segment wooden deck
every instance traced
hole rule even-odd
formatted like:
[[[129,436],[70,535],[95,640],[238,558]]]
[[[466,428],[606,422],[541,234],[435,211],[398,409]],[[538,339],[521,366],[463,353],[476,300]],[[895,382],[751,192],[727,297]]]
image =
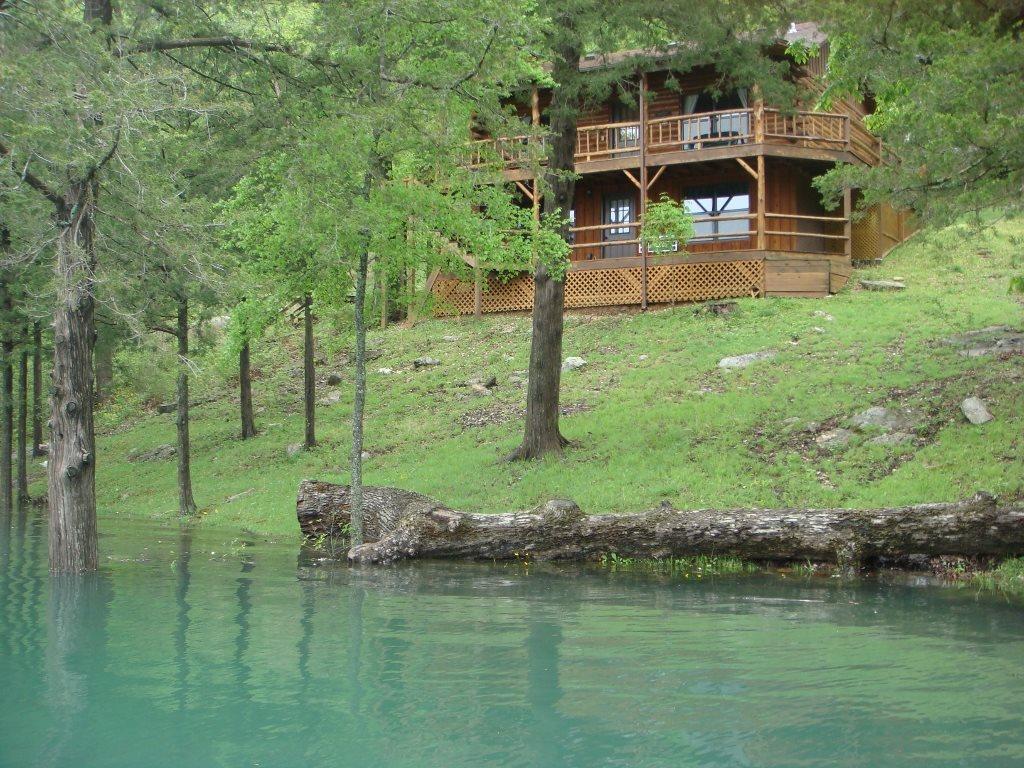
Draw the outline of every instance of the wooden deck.
[[[641,168],[641,154],[645,154],[647,167],[654,167],[758,156],[877,165],[881,156],[880,144],[860,123],[848,115],[809,111],[786,112],[758,106],[753,108],[728,110],[583,126],[578,129],[575,163],[577,172],[583,174]],[[479,139],[471,143],[469,164],[474,168],[500,167],[507,181],[522,181],[533,177],[533,168],[543,163],[545,140],[542,134]]]

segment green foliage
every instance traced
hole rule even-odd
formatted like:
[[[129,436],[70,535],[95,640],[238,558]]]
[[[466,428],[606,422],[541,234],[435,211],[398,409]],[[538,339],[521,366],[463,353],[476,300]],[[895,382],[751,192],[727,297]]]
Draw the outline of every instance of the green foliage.
[[[685,253],[685,244],[694,237],[695,229],[693,216],[685,210],[683,204],[670,198],[667,194],[662,194],[659,201],[648,204],[640,236],[641,243],[648,253],[658,253],[678,250]]]
[[[985,589],[993,589],[1012,594],[1024,595],[1024,557],[1005,559],[993,569],[973,574],[969,582],[974,586]]]
[[[835,203],[845,187],[861,189],[863,206],[884,202],[914,210],[923,222],[944,225],[969,212],[994,207],[1006,211],[1022,210],[1021,186],[1024,181],[1024,90],[1020,86],[1024,60],[1019,21],[999,7],[969,2],[937,4],[923,0],[869,0],[857,3],[814,3],[814,9],[825,16],[830,34],[830,56],[824,106],[842,97],[873,98],[875,110],[865,123],[883,142],[887,162],[875,169],[845,164],[827,173],[818,186]]]

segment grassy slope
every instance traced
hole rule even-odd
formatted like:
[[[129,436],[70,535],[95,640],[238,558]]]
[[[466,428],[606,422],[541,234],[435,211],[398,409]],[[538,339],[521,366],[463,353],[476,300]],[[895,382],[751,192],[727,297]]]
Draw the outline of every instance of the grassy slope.
[[[384,354],[371,364],[366,482],[409,487],[464,509],[491,511],[525,508],[552,496],[569,496],[591,512],[642,509],[666,500],[677,506],[878,505],[955,499],[982,489],[1011,496],[1024,490],[1024,401],[1022,360],[967,359],[940,341],[947,335],[994,324],[1021,325],[1021,303],[1007,294],[1008,275],[1021,270],[1019,223],[977,237],[947,232],[906,244],[881,267],[854,277],[906,277],[910,290],[896,295],[848,289],[825,300],[743,300],[732,316],[699,315],[690,305],[650,313],[567,317],[564,354],[587,358],[587,368],[563,376],[563,404],[585,406],[563,420],[563,432],[578,443],[561,461],[509,465],[501,460],[517,443],[523,388],[508,383],[510,373],[527,368],[529,319],[525,317],[439,320],[371,335],[370,344]],[[261,436],[247,443],[236,439],[237,419],[231,386],[208,370],[197,383],[198,395],[219,395],[219,401],[196,408],[193,430],[195,494],[208,523],[271,533],[294,533],[294,495],[301,477],[344,480],[351,379],[342,354],[329,355],[319,372],[342,372],[341,401],[318,409],[321,448],[289,459],[284,449],[302,438],[297,336],[291,333],[256,346],[254,366],[264,374],[254,385]],[[175,462],[127,463],[127,451],[173,441],[173,417],[146,413],[102,434],[98,446],[101,515],[161,518],[175,515]],[[869,434],[859,435],[844,450],[824,451],[785,419],[796,417],[830,426],[871,405],[908,405],[926,414],[917,445],[885,447],[868,443]],[[997,419],[981,427],[968,426],[959,413],[960,400],[971,393],[985,397]],[[720,371],[715,364],[724,356],[771,349],[779,356],[741,371]],[[496,375],[500,384],[491,397],[472,397],[463,382],[479,373]],[[501,423],[463,427],[458,419],[481,409],[511,418]],[[415,372],[411,360],[426,354],[444,364]],[[392,376],[374,373],[384,366],[396,369]]]

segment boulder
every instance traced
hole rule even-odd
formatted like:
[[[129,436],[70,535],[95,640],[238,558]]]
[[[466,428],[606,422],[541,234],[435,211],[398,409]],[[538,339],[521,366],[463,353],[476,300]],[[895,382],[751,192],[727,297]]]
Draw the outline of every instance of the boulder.
[[[177,449],[175,445],[171,444],[162,444],[150,449],[134,449],[127,454],[127,460],[132,463],[137,462],[159,461],[168,460],[177,455]]]
[[[839,448],[845,446],[850,442],[854,435],[852,431],[842,428],[838,428],[823,432],[815,438],[815,443],[824,448],[829,449]]]
[[[472,388],[477,386],[489,389],[497,387],[497,381],[496,376],[479,375],[469,379],[466,383],[467,386]]]
[[[329,386],[335,386],[341,384],[343,380],[341,374],[336,372],[333,372],[327,375],[326,382]]]
[[[432,367],[441,365],[441,361],[438,359],[430,357],[421,357],[414,360],[414,367],[418,369],[425,367]]]
[[[966,418],[971,424],[980,425],[992,420],[994,417],[988,409],[986,403],[979,398],[973,396],[965,399],[961,404],[961,410]]]
[[[876,280],[871,280],[863,279],[859,281],[861,287],[870,291],[880,291],[887,292],[902,291],[906,289],[906,284],[896,280],[888,280],[884,279]]]
[[[890,431],[876,436],[868,441],[871,444],[887,446],[900,445],[911,443],[914,439],[914,435],[908,432],[902,431]]]
[[[572,356],[565,358],[560,369],[563,373],[568,371],[579,370],[587,365],[587,361],[581,357]]]
[[[389,375],[394,372],[392,368],[386,367],[381,368],[377,369],[377,373],[381,375]]]
[[[777,356],[775,352],[766,350],[728,357],[721,359],[717,365],[723,369],[731,369],[744,368],[758,361],[771,359]]]
[[[851,417],[850,422],[853,426],[860,429],[869,428],[879,428],[887,431],[892,430],[905,430],[913,426],[913,422],[908,416],[881,406],[874,406]]]
[[[291,443],[286,448],[286,454],[290,459],[298,455],[304,451],[304,447],[302,443]]]

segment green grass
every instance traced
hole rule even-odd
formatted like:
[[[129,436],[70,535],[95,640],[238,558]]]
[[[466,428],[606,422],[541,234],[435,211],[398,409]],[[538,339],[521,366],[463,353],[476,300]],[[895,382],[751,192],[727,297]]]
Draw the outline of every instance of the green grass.
[[[972,574],[969,581],[971,585],[982,589],[997,590],[1011,594],[1024,596],[1024,557],[1008,558],[992,569]]]
[[[703,555],[684,557],[652,558],[637,558],[621,557],[614,553],[607,553],[598,560],[602,566],[613,572],[646,572],[677,576],[685,578],[697,578],[758,572],[759,568],[756,564],[736,557],[726,556],[709,556]]]
[[[652,312],[567,316],[564,354],[585,357],[587,368],[563,375],[564,434],[575,442],[562,460],[509,464],[503,460],[520,438],[524,388],[509,383],[510,374],[527,368],[530,320],[523,316],[445,319],[371,333],[370,346],[382,352],[370,365],[365,482],[412,488],[459,509],[490,512],[530,507],[552,497],[572,497],[588,512],[639,510],[667,502],[677,507],[752,506],[871,506],[957,499],[982,489],[1009,497],[1024,491],[1024,403],[1020,359],[965,358],[940,340],[951,334],[995,324],[1022,325],[1021,299],[1006,292],[1011,276],[1022,272],[1020,222],[975,235],[957,229],[911,240],[875,269],[859,272],[843,292],[827,299],[742,299],[732,315],[713,316],[686,305]],[[340,373],[340,387],[319,386],[320,397],[335,389],[341,400],[318,408],[320,448],[289,459],[285,446],[302,440],[301,383],[298,328],[280,332],[253,347],[259,438],[237,440],[237,408],[230,367],[209,343],[198,358],[194,397],[216,399],[193,410],[194,486],[205,524],[275,534],[295,534],[294,499],[300,478],[346,481],[352,369],[345,363],[348,339],[325,319],[319,327],[319,374]],[[173,357],[164,351],[122,361],[121,393],[99,414],[98,491],[102,517],[170,518],[176,514],[174,461],[129,463],[127,453],[174,441],[173,417],[140,408],[142,398],[164,396],[173,384]],[[809,420],[828,428],[875,404],[915,408],[925,416],[912,445],[872,445],[870,433],[858,434],[846,448],[824,451],[802,429]],[[957,406],[972,393],[986,398],[996,419],[978,428],[965,423]],[[715,366],[720,357],[770,349],[778,356],[743,370],[723,371]],[[858,278],[905,277],[909,290],[889,295],[852,289]],[[464,381],[479,374],[496,375],[499,384],[490,397],[473,396]],[[427,354],[443,365],[414,371],[411,361]]]

